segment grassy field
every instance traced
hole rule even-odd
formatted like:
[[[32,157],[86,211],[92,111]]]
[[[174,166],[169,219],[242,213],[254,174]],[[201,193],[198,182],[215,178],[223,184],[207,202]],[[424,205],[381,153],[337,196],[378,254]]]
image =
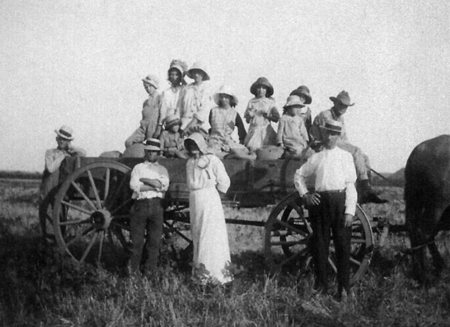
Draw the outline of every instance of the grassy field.
[[[2,181],[0,185],[0,325],[5,326],[363,326],[448,326],[450,322],[450,274],[446,268],[440,281],[430,288],[422,288],[410,278],[410,258],[401,252],[409,245],[404,235],[390,235],[386,246],[376,251],[369,271],[363,279],[354,286],[355,298],[345,302],[338,302],[331,296],[317,295],[312,288],[313,276],[309,274],[299,276],[296,272],[267,275],[264,268],[263,246],[264,228],[228,224],[232,257],[236,273],[232,288],[201,289],[184,267],[168,259],[168,248],[162,248],[160,269],[152,279],[124,276],[115,267],[99,268],[89,265],[77,265],[58,253],[57,248],[43,244],[40,235],[37,208],[37,196],[38,184],[19,181]],[[364,208],[371,216],[388,218],[392,224],[403,223],[404,217],[401,189],[385,188],[391,203],[377,206],[368,205]],[[236,209],[226,208],[227,218],[249,218],[263,220],[269,215],[268,209]],[[449,242],[440,242],[439,247],[448,266]]]

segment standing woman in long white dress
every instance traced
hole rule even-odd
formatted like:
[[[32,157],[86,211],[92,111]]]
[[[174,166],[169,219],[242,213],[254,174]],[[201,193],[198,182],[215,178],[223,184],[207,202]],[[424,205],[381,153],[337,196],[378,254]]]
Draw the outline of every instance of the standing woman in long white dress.
[[[231,262],[227,231],[223,209],[219,192],[226,193],[230,185],[230,179],[221,160],[213,154],[209,153],[206,142],[202,134],[196,132],[190,135],[185,141],[185,147],[188,151],[190,158],[187,162],[186,168],[187,176],[187,185],[190,193],[189,198],[191,231],[194,247],[193,263],[194,267],[193,273],[200,278],[202,283],[224,284],[233,280],[229,267]]]

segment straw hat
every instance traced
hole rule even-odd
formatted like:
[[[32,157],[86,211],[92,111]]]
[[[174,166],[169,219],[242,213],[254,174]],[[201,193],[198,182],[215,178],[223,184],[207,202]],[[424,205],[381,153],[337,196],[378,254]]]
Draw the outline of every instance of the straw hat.
[[[321,126],[322,129],[339,133],[340,134],[342,130],[343,126],[342,122],[334,120],[327,120],[324,126]]]
[[[144,149],[147,151],[160,151],[160,148],[161,144],[159,140],[159,139],[154,138],[150,138],[144,141]]]
[[[302,96],[306,98],[305,104],[311,104],[312,100],[312,98],[310,94],[310,91],[308,87],[304,85],[301,85],[296,89],[291,92],[290,95],[293,95]]]
[[[214,94],[213,98],[216,104],[219,105],[220,105],[220,94],[224,94],[228,95],[232,97],[232,101],[230,104],[232,107],[236,107],[238,103],[238,100],[232,89],[227,85],[223,85],[219,90],[219,91]]]
[[[168,116],[167,117],[165,123],[165,128],[168,129],[175,125],[181,125],[181,121],[177,115],[173,114]]]
[[[187,72],[187,76],[192,79],[193,79],[192,75],[192,71],[195,70],[199,70],[203,72],[204,74],[204,81],[209,80],[210,80],[210,76],[208,75],[207,70],[205,66],[201,61],[197,61],[191,66]]]
[[[252,85],[250,89],[250,92],[256,96],[257,95],[256,91],[257,87],[261,85],[266,87],[267,89],[266,97],[270,97],[273,95],[274,91],[273,87],[270,83],[267,78],[263,77],[259,77]]]
[[[73,133],[73,129],[67,126],[62,126],[59,130],[55,130],[56,134],[61,138],[71,141],[74,139],[72,135]]]
[[[142,80],[143,82],[149,84],[153,86],[157,89],[159,88],[159,82],[158,78],[154,75],[153,75],[150,74],[143,79]]]
[[[337,96],[338,97],[332,97],[334,96],[329,97],[331,101],[335,102],[338,101],[347,106],[353,106],[354,104],[355,103],[351,103],[349,94],[345,91],[341,91]]]

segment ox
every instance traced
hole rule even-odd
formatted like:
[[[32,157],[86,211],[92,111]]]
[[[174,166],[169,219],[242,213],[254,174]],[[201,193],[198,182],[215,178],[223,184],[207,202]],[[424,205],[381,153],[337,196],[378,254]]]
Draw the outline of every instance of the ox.
[[[435,237],[440,230],[448,230],[450,223],[450,135],[442,135],[423,142],[415,147],[408,159],[405,169],[405,191],[406,213],[406,223],[409,233],[413,255],[413,270],[416,278],[420,282],[428,283],[433,280],[426,267],[425,258],[425,249],[428,245],[435,267],[435,276],[438,277],[444,266],[444,262],[434,242]]]

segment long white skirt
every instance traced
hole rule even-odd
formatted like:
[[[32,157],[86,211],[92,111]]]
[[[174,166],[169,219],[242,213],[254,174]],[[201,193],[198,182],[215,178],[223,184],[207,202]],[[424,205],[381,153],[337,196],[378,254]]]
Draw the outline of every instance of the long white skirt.
[[[193,259],[194,267],[194,272],[200,279],[202,283],[206,283],[210,282],[223,284],[232,281],[232,276],[228,268],[231,262],[227,231],[223,209],[218,191],[214,188],[207,188],[198,190],[191,191],[189,200],[190,206],[190,214],[191,230],[194,247],[194,255]]]

